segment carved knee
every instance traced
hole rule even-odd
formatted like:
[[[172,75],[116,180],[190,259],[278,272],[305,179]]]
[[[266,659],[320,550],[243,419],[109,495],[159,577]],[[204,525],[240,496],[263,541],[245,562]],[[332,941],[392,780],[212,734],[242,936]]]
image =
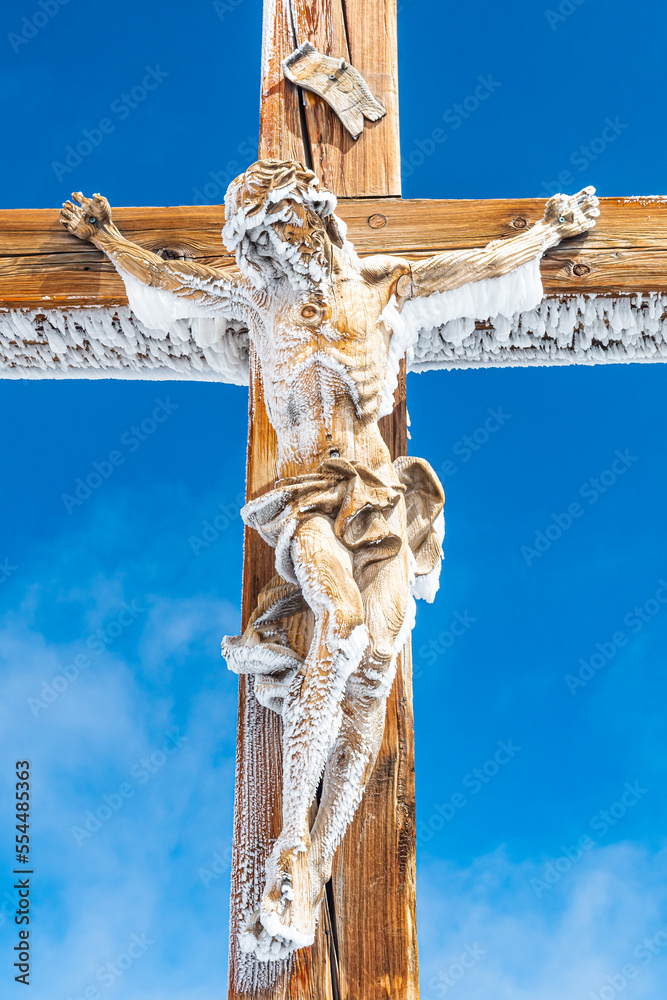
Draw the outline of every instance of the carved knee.
[[[356,628],[365,622],[364,609],[359,589],[352,574],[352,562],[349,554],[335,538],[329,521],[320,517],[315,517],[300,526],[293,539],[292,554],[296,574],[307,602],[320,622],[327,618],[337,637],[347,639]]]

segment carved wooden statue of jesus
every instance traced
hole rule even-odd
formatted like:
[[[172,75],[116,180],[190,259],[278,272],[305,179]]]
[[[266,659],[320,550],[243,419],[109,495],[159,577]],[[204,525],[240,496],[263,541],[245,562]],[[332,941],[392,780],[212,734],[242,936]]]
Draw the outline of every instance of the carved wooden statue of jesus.
[[[267,410],[278,439],[278,479],[273,490],[246,505],[242,517],[274,547],[276,575],[264,589],[244,635],[223,640],[223,652],[232,671],[255,675],[255,696],[283,716],[283,827],[267,862],[265,887],[259,911],[249,914],[240,945],[261,960],[279,959],[311,942],[334,854],[359,805],[381,744],[387,700],[401,647],[414,624],[415,596],[431,601],[438,586],[444,527],[442,487],[428,463],[415,457],[392,460],[378,428],[378,418],[391,410],[400,359],[418,347],[420,332],[466,312],[465,298],[515,296],[517,309],[533,307],[541,296],[538,261],[546,249],[593,226],[599,209],[591,187],[572,197],[557,195],[548,202],[543,220],[523,234],[480,249],[439,254],[415,264],[394,255],[359,258],[345,238],[345,226],[335,215],[336,199],[299,163],[262,160],[249,167],[227,190],[223,241],[236,254],[237,270],[223,272],[192,262],[164,259],[124,239],[113,223],[107,199],[77,195],[63,206],[62,220],[69,231],[103,249],[124,279],[133,311],[149,327],[162,328],[180,318],[225,317],[228,330],[247,328],[260,360]],[[319,804],[313,820],[312,805],[321,782]]]

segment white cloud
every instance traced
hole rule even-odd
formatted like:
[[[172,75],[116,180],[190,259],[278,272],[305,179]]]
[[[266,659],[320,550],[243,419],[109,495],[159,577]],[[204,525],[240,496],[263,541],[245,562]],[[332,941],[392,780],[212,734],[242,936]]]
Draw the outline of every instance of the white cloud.
[[[11,802],[13,760],[27,758],[32,761],[32,840],[35,869],[34,954],[32,996],[37,1000],[65,1000],[82,996],[87,986],[98,985],[101,997],[122,996],[123,1000],[197,1000],[225,990],[226,975],[228,871],[206,889],[197,872],[218,851],[225,850],[230,837],[234,770],[235,678],[228,674],[218,646],[223,633],[238,627],[238,610],[226,600],[195,592],[179,599],[168,581],[161,593],[150,557],[144,576],[134,567],[131,573],[100,557],[96,541],[110,530],[97,520],[53,542],[48,555],[22,559],[24,578],[16,581],[17,606],[0,620],[0,794],[4,803]],[[154,941],[112,987],[99,982],[96,970],[125,953],[134,933]],[[118,618],[119,607],[135,599],[144,608],[102,652],[91,651],[86,639]],[[5,871],[12,863],[13,817],[3,807],[0,826]],[[0,937],[5,951],[15,942],[8,899],[0,899]],[[34,715],[26,699],[43,699],[45,682],[58,695]],[[61,670],[85,652],[91,663],[68,679]],[[177,750],[173,739],[165,753],[166,734],[176,729],[175,740],[186,738]],[[121,784],[132,791],[126,798],[119,793]],[[73,836],[73,826],[92,834]],[[113,523],[120,536],[126,525]]]
[[[475,861],[467,870],[440,862],[432,862],[418,868],[421,978],[423,1000],[452,996],[458,1000],[567,1000],[587,1000],[605,987],[627,995],[636,1000],[656,1000],[667,975],[667,946],[648,962],[636,953],[642,942],[667,928],[667,848],[654,852],[639,844],[621,843],[591,851],[539,900],[529,881],[543,877],[544,865],[511,861],[502,849]],[[467,946],[485,953],[475,961],[459,962]],[[638,973],[622,988],[622,968],[630,962]]]

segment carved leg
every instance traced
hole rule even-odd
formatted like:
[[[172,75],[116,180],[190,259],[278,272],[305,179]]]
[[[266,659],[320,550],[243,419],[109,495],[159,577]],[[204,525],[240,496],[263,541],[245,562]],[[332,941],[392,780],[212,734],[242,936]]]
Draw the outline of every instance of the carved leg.
[[[414,604],[408,595],[407,545],[395,558],[372,564],[356,575],[367,582],[361,593],[370,641],[360,666],[348,679],[343,707],[343,720],[327,761],[318,813],[311,832],[310,864],[314,890],[318,885],[322,891],[330,877],[334,853],[353,818],[374,767],[383,737],[387,698],[393,682],[398,648],[412,624]],[[396,520],[403,516],[401,510],[396,511]]]
[[[366,785],[372,773],[382,741],[387,697],[357,695],[346,698],[341,727],[330,753],[324,773],[322,795],[313,831],[309,859],[313,892],[321,896],[331,876],[334,853],[352,819],[360,802]]]
[[[302,592],[315,616],[314,636],[303,669],[291,682],[283,708],[283,829],[267,862],[267,883],[259,914],[254,917],[242,944],[245,949],[256,950],[260,958],[280,957],[299,947],[312,943],[321,886],[313,886],[308,866],[310,841],[308,814],[331,746],[342,718],[340,707],[348,677],[358,667],[368,642],[361,596],[354,580],[351,553],[336,539],[330,520],[318,514],[297,526],[291,545],[291,555]]]

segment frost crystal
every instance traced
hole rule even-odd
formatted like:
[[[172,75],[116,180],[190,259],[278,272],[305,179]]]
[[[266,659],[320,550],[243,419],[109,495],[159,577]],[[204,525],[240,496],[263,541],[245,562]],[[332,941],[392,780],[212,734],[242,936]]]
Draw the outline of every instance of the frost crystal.
[[[218,317],[174,320],[160,330],[149,328],[127,307],[111,308],[0,312],[0,367],[4,378],[68,378],[72,377],[138,379],[179,379],[228,382],[248,385],[248,329],[240,322]]]

